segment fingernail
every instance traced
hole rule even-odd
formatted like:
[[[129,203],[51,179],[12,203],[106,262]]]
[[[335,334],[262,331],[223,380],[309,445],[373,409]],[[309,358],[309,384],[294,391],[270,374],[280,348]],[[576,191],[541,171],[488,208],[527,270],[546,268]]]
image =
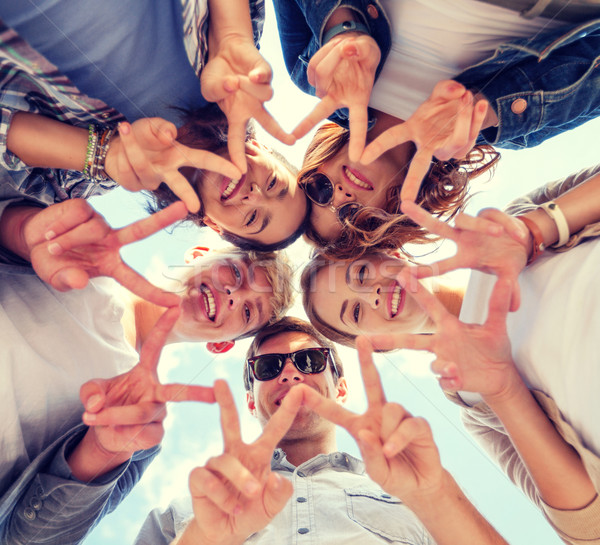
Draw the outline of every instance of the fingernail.
[[[392,442],[390,442],[385,444],[383,448],[383,452],[385,456],[389,456],[393,455],[397,448],[396,444]]]
[[[57,243],[53,243],[48,246],[48,252],[52,255],[57,255],[61,253],[62,251],[62,247]]]
[[[447,91],[451,93],[454,92],[459,89],[460,86],[459,85],[455,83],[448,84]]]
[[[102,398],[100,395],[96,394],[90,397],[87,401],[86,405],[88,409],[91,409],[98,404],[98,403]]]
[[[503,230],[502,226],[495,224],[497,225],[493,225],[489,226],[488,231],[489,234],[494,235],[498,235],[502,233],[504,231]]]
[[[91,414],[86,412],[85,414],[84,412],[83,418],[84,422],[89,423],[94,423],[96,420],[96,416],[95,414]]]
[[[56,233],[54,231],[50,230],[45,233],[45,239],[49,241],[50,240],[54,239],[56,237]]]
[[[123,122],[119,124],[118,128],[118,132],[121,134],[126,134],[126,135],[130,133],[130,128],[129,124]]]

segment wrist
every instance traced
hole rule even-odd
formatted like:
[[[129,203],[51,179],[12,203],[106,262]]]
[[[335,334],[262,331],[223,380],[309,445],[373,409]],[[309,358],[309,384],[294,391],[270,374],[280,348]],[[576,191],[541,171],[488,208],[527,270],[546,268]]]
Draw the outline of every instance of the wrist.
[[[5,210],[0,219],[0,245],[22,258],[30,262],[31,246],[27,243],[26,228],[29,222],[43,209],[41,208],[29,206],[11,206]]]
[[[219,538],[213,539],[208,538],[202,530],[194,517],[189,522],[184,531],[173,543],[172,545],[243,545],[243,544],[247,538],[239,539],[221,535]]]
[[[522,399],[523,395],[528,395],[529,391],[513,363],[511,363],[507,378],[505,383],[499,391],[491,394],[482,394],[483,401],[495,412],[500,410],[506,406],[511,406],[517,400]]]
[[[67,462],[74,477],[80,481],[85,482],[90,482],[96,479],[100,476],[112,470],[127,461],[133,453],[131,452],[112,452],[105,449],[99,441],[94,427],[90,427],[80,442],[67,458]]]

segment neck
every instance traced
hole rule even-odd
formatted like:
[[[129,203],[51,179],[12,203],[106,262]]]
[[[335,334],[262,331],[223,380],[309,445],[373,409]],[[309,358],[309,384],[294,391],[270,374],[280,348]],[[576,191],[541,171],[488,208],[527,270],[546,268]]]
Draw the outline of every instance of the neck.
[[[279,442],[278,447],[284,451],[289,462],[296,467],[318,455],[323,454],[328,454],[337,451],[337,445],[335,435],[335,428],[332,427],[322,434],[318,434],[309,438],[290,438],[286,437]]]
[[[122,319],[122,323],[126,338],[131,345],[139,352],[142,346],[148,337],[150,332],[164,311],[164,308],[144,300],[128,291],[127,293],[128,301],[125,312]]]

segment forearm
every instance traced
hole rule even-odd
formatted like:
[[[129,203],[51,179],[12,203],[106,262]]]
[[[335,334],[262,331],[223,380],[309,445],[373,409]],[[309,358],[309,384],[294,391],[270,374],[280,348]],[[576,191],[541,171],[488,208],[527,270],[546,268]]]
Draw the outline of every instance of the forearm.
[[[36,167],[81,171],[84,167],[88,141],[88,129],[73,126],[36,114],[18,112],[13,118],[7,137],[7,148],[29,166]]]
[[[241,545],[244,543],[245,539],[225,537],[219,541],[211,541],[206,539],[197,524],[195,519],[192,519],[185,529],[183,533],[176,537],[170,545]]]
[[[125,462],[130,458],[132,453],[114,453],[107,451],[96,441],[94,430],[90,428],[81,441],[73,450],[69,456],[67,462],[74,477],[81,482],[90,482],[96,479],[102,475],[111,471]]]
[[[225,39],[232,37],[248,39],[253,44],[253,31],[248,0],[209,0],[210,25],[209,28],[209,55],[217,50],[220,43]]]
[[[521,380],[511,392],[501,398],[489,399],[484,396],[484,400],[500,419],[534,482],[542,500],[555,509],[576,510],[588,505],[597,494],[577,452],[562,438]]]
[[[449,473],[444,471],[441,485],[434,495],[424,497],[408,499],[403,498],[406,504],[420,519],[434,539],[437,545],[454,545],[458,543],[465,545],[507,545],[506,541],[501,536],[477,510],[467,498]]]
[[[600,221],[600,174],[596,174],[588,180],[565,192],[554,200],[558,205],[565,217],[571,234],[576,233],[588,224]],[[556,243],[560,237],[554,220],[542,209],[538,208],[522,214],[536,223],[543,236],[544,243],[546,247]]]
[[[25,230],[25,226],[31,218],[40,212],[41,208],[29,206],[12,206],[7,209],[0,218],[0,246],[4,247],[20,257],[29,261],[30,259],[30,250],[26,242],[24,234]]]

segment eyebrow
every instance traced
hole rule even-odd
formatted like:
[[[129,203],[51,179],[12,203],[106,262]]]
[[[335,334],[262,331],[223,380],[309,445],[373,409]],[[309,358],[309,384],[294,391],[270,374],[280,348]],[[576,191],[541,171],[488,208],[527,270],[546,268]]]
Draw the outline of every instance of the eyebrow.
[[[271,213],[267,213],[263,219],[261,227],[256,231],[248,234],[252,235],[255,235],[261,233],[269,224],[271,220]]]
[[[340,315],[340,321],[345,324],[344,318],[343,317],[345,313],[348,304],[348,300],[344,300],[344,302],[342,303]]]
[[[261,299],[259,298],[258,298],[255,303],[257,308],[258,314],[258,318],[259,322],[262,322],[263,310],[263,304]]]
[[[279,200],[283,200],[285,198],[289,191],[289,185],[288,185],[281,190],[276,198]]]

